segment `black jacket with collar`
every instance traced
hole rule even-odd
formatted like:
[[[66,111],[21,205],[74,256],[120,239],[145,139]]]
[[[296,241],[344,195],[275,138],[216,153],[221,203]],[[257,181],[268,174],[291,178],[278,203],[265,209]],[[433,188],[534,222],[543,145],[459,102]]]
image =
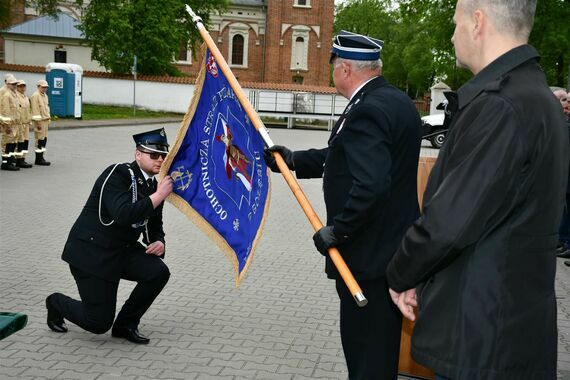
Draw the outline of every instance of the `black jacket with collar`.
[[[165,242],[162,221],[162,215],[163,203],[154,210],[149,196],[155,191],[156,185],[149,186],[136,162],[112,165],[105,169],[96,181],[89,197],[82,211],[71,230],[61,258],[71,265],[95,276],[111,281],[119,281],[121,273],[124,255],[130,251],[142,250],[144,255],[144,248],[138,241],[142,232],[144,244],[148,244],[157,241]],[[131,170],[136,184],[136,201],[133,203],[133,180]],[[100,208],[102,222],[107,224],[113,221],[111,225],[106,226],[102,224],[99,215]],[[101,189],[104,183],[100,207]],[[146,227],[142,223],[148,219]]]
[[[390,84],[382,77],[377,77],[366,84],[351,100],[332,131],[327,148],[317,150],[297,151],[293,154],[297,178],[314,178],[323,177],[323,187],[327,213],[327,225],[334,225],[334,234],[347,240],[337,247],[356,279],[373,279],[384,276],[386,266],[394,253],[405,231],[419,215],[417,196],[417,169],[421,138],[421,123],[417,110],[408,96]],[[329,277],[338,278],[339,274],[328,256],[326,262],[326,271]]]
[[[506,52],[458,90],[458,110],[454,116],[448,138],[430,175],[425,194],[422,215],[409,230],[387,270],[389,285],[398,292],[418,286],[419,315],[412,338],[412,354],[416,361],[451,379],[556,379],[557,318],[554,282],[556,263],[555,252],[568,172],[568,136],[560,106],[547,86],[544,74],[538,64],[538,52],[527,44]]]

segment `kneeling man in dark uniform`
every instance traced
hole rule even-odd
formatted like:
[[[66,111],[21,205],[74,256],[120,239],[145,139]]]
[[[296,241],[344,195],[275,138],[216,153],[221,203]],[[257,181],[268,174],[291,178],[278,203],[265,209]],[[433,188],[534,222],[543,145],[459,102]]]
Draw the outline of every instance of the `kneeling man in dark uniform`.
[[[52,293],[46,300],[48,327],[55,332],[66,333],[65,318],[91,333],[102,334],[112,327],[112,336],[126,339],[134,343],[147,344],[150,340],[138,332],[138,326],[141,318],[167,283],[170,273],[163,261],[165,249],[162,215],[164,200],[172,191],[172,179],[167,176],[159,183],[153,178],[159,171],[169,149],[164,129],[133,135],[136,145],[134,162],[108,166],[98,178],[82,211],[71,230],[61,258],[67,262],[78,286],[81,302],[60,293]],[[137,285],[115,319],[117,291],[120,279],[136,281]],[[139,242],[141,235],[144,245]]]

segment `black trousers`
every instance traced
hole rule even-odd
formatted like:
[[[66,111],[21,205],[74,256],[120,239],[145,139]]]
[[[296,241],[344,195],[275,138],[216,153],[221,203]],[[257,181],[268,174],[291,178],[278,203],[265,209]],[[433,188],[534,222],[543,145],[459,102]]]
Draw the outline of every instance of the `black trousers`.
[[[121,278],[137,282],[137,284],[115,319],[117,292],[119,281],[114,282],[105,280],[92,275],[72,266],[70,268],[78,287],[81,302],[59,293],[54,293],[52,299],[55,307],[65,319],[92,333],[99,334],[105,333],[113,326],[127,328],[137,328],[141,318],[167,283],[170,275],[169,271],[163,260],[155,256],[146,254],[143,249],[126,254]]]
[[[358,282],[369,303],[364,307],[359,307],[354,300],[347,287],[341,279],[336,281],[336,287],[340,300],[340,332],[350,380],[388,380],[397,379],[402,319],[402,315],[392,301],[389,295],[386,279],[383,277],[378,279]]]

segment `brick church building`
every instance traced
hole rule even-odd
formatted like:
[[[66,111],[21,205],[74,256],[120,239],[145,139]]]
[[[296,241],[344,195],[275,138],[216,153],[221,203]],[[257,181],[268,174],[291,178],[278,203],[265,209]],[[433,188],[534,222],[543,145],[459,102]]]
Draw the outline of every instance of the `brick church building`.
[[[279,83],[294,83],[307,85],[328,86],[330,77],[329,60],[333,34],[334,12],[334,0],[231,0],[229,9],[221,15],[211,15],[210,33],[239,81]],[[191,62],[191,52],[182,52],[182,59],[178,61],[178,66],[181,71],[191,74],[197,74],[200,66]]]
[[[329,58],[333,34],[334,12],[334,0],[230,0],[228,9],[221,14],[211,14],[209,31],[239,81],[322,86],[328,86],[330,77]],[[200,62],[196,62],[191,53],[184,45],[176,58],[176,66],[184,73],[195,76],[200,68]],[[33,9],[25,7],[25,0],[10,0],[12,10],[12,26],[37,17]],[[76,19],[82,17],[71,1],[60,1],[59,5],[61,10]],[[65,49],[68,40],[61,43],[54,43],[55,49]],[[31,64],[24,62],[10,62],[14,63]],[[0,56],[0,62],[5,57]]]

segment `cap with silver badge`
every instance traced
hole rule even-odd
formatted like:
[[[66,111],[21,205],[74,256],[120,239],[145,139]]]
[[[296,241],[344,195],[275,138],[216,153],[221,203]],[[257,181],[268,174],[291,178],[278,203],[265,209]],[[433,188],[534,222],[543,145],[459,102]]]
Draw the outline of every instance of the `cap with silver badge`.
[[[164,128],[158,129],[133,135],[133,139],[136,143],[136,147],[144,151],[153,152],[164,153],[168,153],[169,146]]]

